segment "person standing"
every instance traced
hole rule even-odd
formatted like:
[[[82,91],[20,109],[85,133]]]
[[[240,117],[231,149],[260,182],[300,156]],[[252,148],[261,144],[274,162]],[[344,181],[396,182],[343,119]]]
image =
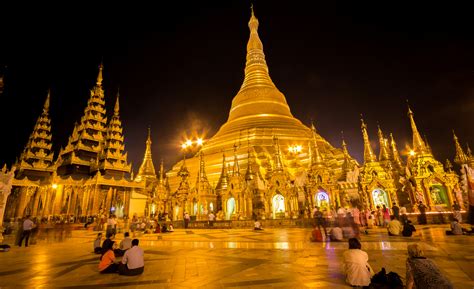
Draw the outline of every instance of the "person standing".
[[[377,226],[383,226],[383,216],[382,212],[379,205],[378,207],[377,205],[376,210],[376,212],[375,213]]]
[[[427,224],[426,213],[426,211],[427,207],[420,201],[418,205],[418,209],[420,212],[419,220],[419,224]]]
[[[461,208],[459,204],[455,201],[454,202],[452,206],[453,212],[453,217],[458,220],[459,223],[463,222],[462,221]]]
[[[390,221],[390,211],[384,204],[382,209],[383,219],[383,225],[386,227]]]
[[[393,202],[392,210],[394,217],[398,220],[399,220],[400,214],[400,208],[395,204],[397,203]]]
[[[213,227],[214,222],[215,220],[215,216],[213,212],[214,211],[211,211],[208,216],[209,226],[212,227]]]
[[[189,224],[190,219],[190,215],[186,212],[185,211],[184,218],[184,225],[185,229],[187,229]]]
[[[25,247],[28,247],[28,243],[31,233],[31,232],[35,225],[34,225],[33,221],[30,220],[30,216],[28,215],[24,221],[22,227],[23,231],[22,233],[18,244],[20,248],[22,245],[23,239],[25,239]]]
[[[319,209],[318,207],[315,207],[313,211],[313,216],[315,220],[315,224],[319,231],[321,228],[322,227],[324,231],[325,237],[326,239],[328,236],[327,234],[325,222],[323,214]]]

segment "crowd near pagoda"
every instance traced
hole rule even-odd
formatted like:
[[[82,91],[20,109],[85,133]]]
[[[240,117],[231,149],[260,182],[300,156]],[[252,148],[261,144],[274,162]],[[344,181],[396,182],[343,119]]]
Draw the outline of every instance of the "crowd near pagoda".
[[[449,159],[444,165],[436,159],[427,141],[420,136],[411,107],[407,112],[407,119],[412,131],[412,143],[406,156],[401,156],[393,135],[382,131],[381,127],[372,128],[361,118],[361,135],[364,145],[364,163],[359,163],[351,156],[344,138],[340,148],[334,147],[318,133],[316,124],[307,126],[293,116],[284,96],[272,82],[258,31],[259,22],[252,11],[249,25],[250,35],[248,40],[244,82],[233,99],[228,119],[214,136],[204,142],[200,140],[193,153],[185,153],[183,159],[166,172],[162,161],[158,172],[156,172],[151,153],[152,136],[149,129],[142,163],[136,176],[127,157],[124,131],[120,117],[119,93],[112,113],[108,114],[105,107],[104,90],[102,86],[102,65],[81,119],[75,124],[66,146],[55,157],[52,147],[51,120],[49,114],[51,93],[48,92],[44,106],[22,153],[12,167],[15,171],[11,192],[6,203],[5,219],[18,218],[28,215],[45,218],[72,216],[78,218],[105,216],[114,213],[117,217],[152,216],[166,212],[172,220],[180,220],[186,212],[197,220],[206,219],[209,212],[214,212],[220,220],[249,220],[257,217],[270,219],[307,217],[314,206],[334,210],[340,207],[376,208],[384,205],[390,208],[393,203],[405,207],[411,212],[416,211],[416,204],[421,202],[433,210],[450,210],[454,200],[464,209],[474,205],[474,199],[468,185],[474,166],[474,158],[468,146],[465,150],[454,134],[455,162],[462,170],[455,171]],[[368,130],[377,129],[378,149],[372,148]]]

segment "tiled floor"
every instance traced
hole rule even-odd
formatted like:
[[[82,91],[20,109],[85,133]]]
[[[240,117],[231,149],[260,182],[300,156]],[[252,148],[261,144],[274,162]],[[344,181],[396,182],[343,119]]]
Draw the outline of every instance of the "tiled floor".
[[[39,238],[38,243],[27,248],[14,247],[10,252],[0,253],[0,288],[197,288],[351,288],[344,284],[340,261],[342,254],[347,247],[347,243],[309,243],[310,230],[306,229],[268,229],[260,232],[246,229],[223,230],[214,230],[177,230],[173,233],[145,235],[139,236],[141,246],[145,251],[145,273],[137,277],[127,277],[115,275],[102,275],[97,272],[98,256],[92,253],[92,241],[97,233],[92,231],[52,232]],[[474,236],[444,236],[445,225],[437,227],[418,227],[420,235],[409,239],[401,237],[388,237],[383,229],[370,230],[369,234],[362,236],[363,250],[368,252],[373,269],[378,272],[382,267],[405,276],[406,247],[409,242],[421,242],[428,257],[435,261],[458,288],[474,288]],[[117,240],[123,237],[119,234]]]

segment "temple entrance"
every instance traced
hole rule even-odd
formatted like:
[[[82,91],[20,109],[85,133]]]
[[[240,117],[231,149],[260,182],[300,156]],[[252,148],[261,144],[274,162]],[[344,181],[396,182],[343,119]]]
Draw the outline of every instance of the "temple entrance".
[[[449,201],[448,197],[447,196],[447,192],[446,187],[440,184],[433,184],[430,188],[430,195],[432,202],[433,205],[448,205]]]
[[[279,218],[283,218],[285,215],[285,200],[283,196],[281,194],[277,193],[272,199],[273,217],[274,219]]]
[[[382,208],[383,204],[384,205],[388,208],[390,208],[390,205],[387,193],[383,190],[379,188],[372,190],[372,195],[374,206],[375,207],[379,206]]]
[[[230,220],[235,210],[235,199],[232,197],[230,197],[227,201],[226,216],[226,220]]]
[[[315,202],[317,206],[318,206],[320,210],[324,210],[328,209],[329,211],[329,198],[328,194],[324,191],[319,191],[315,196]]]

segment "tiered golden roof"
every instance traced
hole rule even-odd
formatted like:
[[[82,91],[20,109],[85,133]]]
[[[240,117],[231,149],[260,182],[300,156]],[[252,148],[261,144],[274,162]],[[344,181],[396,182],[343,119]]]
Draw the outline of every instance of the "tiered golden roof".
[[[39,116],[23,152],[19,159],[19,163],[15,165],[19,170],[21,175],[26,170],[51,172],[54,170],[52,145],[51,122],[49,115],[50,97],[50,91],[48,91],[47,97],[43,107],[43,110],[40,116]]]

